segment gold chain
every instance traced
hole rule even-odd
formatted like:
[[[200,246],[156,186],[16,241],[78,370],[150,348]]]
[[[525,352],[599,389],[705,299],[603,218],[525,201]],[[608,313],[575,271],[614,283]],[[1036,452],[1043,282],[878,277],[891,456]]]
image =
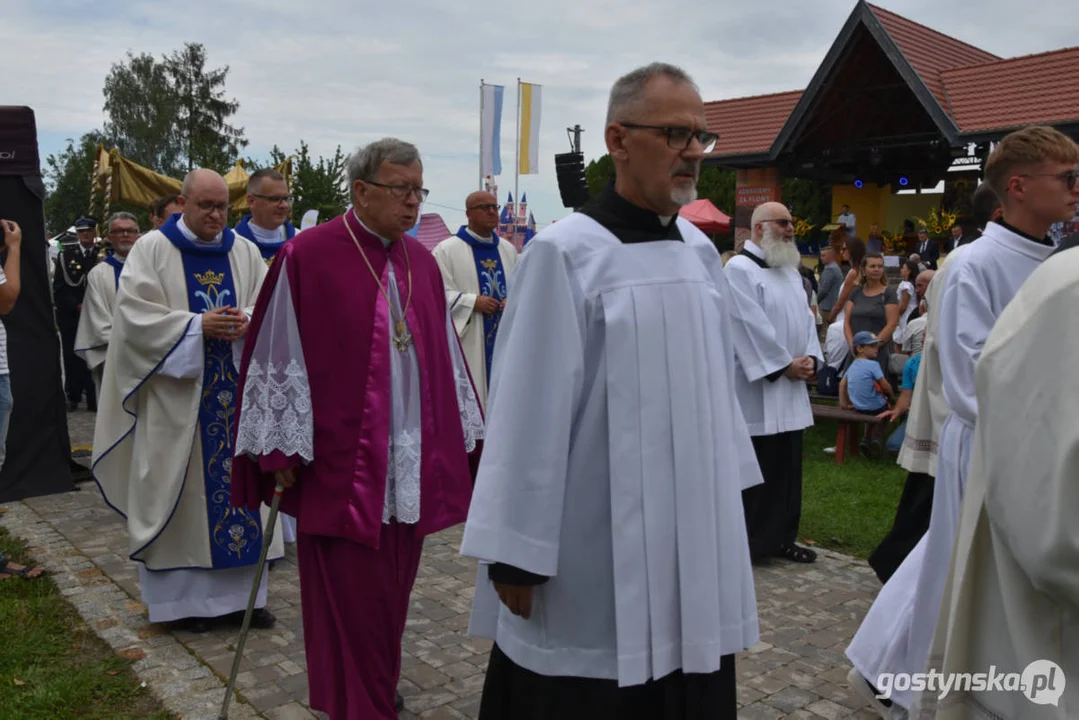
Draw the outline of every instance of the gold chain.
[[[403,247],[407,273],[408,291],[405,305],[402,311],[402,316],[398,317],[394,310],[390,296],[374,269],[356,236],[350,226],[347,215],[355,211],[349,211],[343,219],[348,232],[364,260],[369,270],[376,281],[380,290],[386,299],[390,312],[394,319],[394,343],[399,351],[405,352],[412,341],[411,335],[408,331],[404,319],[411,302],[412,290],[411,268],[407,250],[407,242]],[[402,238],[399,242],[405,242]]]

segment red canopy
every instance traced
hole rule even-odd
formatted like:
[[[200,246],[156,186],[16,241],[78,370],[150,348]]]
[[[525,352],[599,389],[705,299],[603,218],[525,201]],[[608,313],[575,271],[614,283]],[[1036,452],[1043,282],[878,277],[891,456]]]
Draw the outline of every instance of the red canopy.
[[[704,233],[725,234],[730,231],[731,218],[717,208],[707,199],[699,199],[680,208],[679,215],[689,221]]]

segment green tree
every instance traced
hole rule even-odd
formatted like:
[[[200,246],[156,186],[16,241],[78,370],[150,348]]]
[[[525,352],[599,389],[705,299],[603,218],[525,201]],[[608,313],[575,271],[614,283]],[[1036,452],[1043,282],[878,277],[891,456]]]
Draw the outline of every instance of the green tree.
[[[831,185],[821,180],[797,178],[785,178],[781,184],[782,202],[789,208],[793,216],[804,219],[816,227],[801,241],[806,242],[825,242],[827,234],[820,229],[831,222]]]
[[[607,183],[613,180],[615,175],[615,170],[612,159],[609,154],[605,154],[597,160],[590,161],[585,170],[585,175],[586,181],[590,194],[594,197],[605,187]]]
[[[107,117],[104,127],[105,134],[117,139],[117,145],[124,156],[132,161],[166,175],[175,177],[182,174],[185,168],[183,139],[176,126],[178,100],[164,62],[159,62],[148,54],[133,55],[129,51],[126,61],[113,65],[105,81],[103,92],[105,98],[104,111]]]
[[[83,135],[78,140],[68,139],[66,148],[60,153],[46,157],[44,176],[47,192],[44,204],[46,227],[50,237],[59,234],[72,225],[74,221],[88,212],[90,200],[90,184],[96,150],[99,144],[109,146],[109,140],[103,132],[95,130]],[[102,207],[98,204],[97,215],[101,215]]]
[[[125,157],[163,174],[178,178],[195,167],[208,167],[225,173],[248,143],[242,129],[229,123],[239,108],[239,103],[224,96],[229,67],[208,69],[205,48],[199,43],[186,43],[183,48],[158,60],[147,54],[134,55],[128,52],[125,61],[113,65],[104,84],[106,123],[103,131],[115,140]]]
[[[715,207],[733,218],[735,202],[735,171],[730,169],[708,166],[701,169],[698,181],[698,197],[710,200]]]

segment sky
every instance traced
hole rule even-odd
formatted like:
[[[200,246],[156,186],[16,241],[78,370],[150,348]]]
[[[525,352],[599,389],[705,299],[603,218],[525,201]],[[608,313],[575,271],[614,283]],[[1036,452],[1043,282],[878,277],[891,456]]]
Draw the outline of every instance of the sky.
[[[290,152],[304,139],[316,155],[331,155],[339,144],[346,153],[379,137],[395,136],[418,145],[425,163],[424,184],[432,191],[424,211],[440,213],[452,229],[464,222],[464,196],[479,187],[479,81],[506,86],[501,138],[503,174],[497,178],[500,204],[514,185],[517,79],[542,85],[539,174],[519,177],[519,186],[541,227],[571,212],[560,205],[553,155],[570,150],[566,129],[580,123],[585,162],[604,154],[603,125],[608,89],[620,75],[657,59],[683,67],[696,80],[705,101],[800,89],[808,83],[856,4],[851,0],[819,0],[815,2],[703,0],[549,0],[528,2],[315,0],[189,0],[179,3],[143,0],[0,0],[0,104],[29,106],[35,110],[42,159],[65,148],[66,140],[103,125],[102,86],[111,66],[131,52],[161,56],[194,41],[205,45],[210,67],[229,66],[226,94],[241,104],[233,122],[243,127],[250,144],[244,155],[265,158],[274,144]],[[1013,0],[985,0],[977,6],[931,0],[878,0],[878,5],[1005,58],[1075,45],[1073,9],[1061,0],[1025,4],[1017,14]]]

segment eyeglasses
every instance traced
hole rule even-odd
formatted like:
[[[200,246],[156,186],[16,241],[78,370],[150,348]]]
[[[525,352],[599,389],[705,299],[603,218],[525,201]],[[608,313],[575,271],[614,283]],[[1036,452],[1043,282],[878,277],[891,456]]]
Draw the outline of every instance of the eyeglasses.
[[[468,209],[468,211],[474,210],[478,210],[496,212],[500,209],[500,204],[480,204]]]
[[[701,130],[697,130],[684,126],[656,126],[622,122],[621,126],[632,129],[646,129],[659,131],[666,135],[668,147],[681,151],[688,148],[693,139],[696,139],[701,146],[704,153],[708,153],[713,150],[719,138],[717,133]]]
[[[411,193],[420,203],[424,202],[431,192],[427,189],[414,187],[407,185],[391,185],[370,181],[364,181],[368,184],[385,189],[397,200],[403,200]]]
[[[208,214],[213,212],[218,211],[226,215],[230,206],[227,202],[217,203],[210,201],[201,201],[194,204],[198,209]]]
[[[1064,182],[1069,191],[1074,190],[1079,176],[1079,170],[1072,169],[1058,174],[1024,174],[1019,177],[1050,177],[1058,179]]]
[[[794,222],[790,219],[784,218],[778,218],[774,219],[764,219],[759,222],[772,222],[777,224],[781,227],[785,228],[794,226]]]
[[[251,196],[265,200],[274,205],[285,203],[291,205],[294,200],[294,195],[274,196],[253,193]]]
[[[109,231],[109,236],[122,237],[131,237],[136,236],[140,234],[138,230],[128,229],[114,229]]]

